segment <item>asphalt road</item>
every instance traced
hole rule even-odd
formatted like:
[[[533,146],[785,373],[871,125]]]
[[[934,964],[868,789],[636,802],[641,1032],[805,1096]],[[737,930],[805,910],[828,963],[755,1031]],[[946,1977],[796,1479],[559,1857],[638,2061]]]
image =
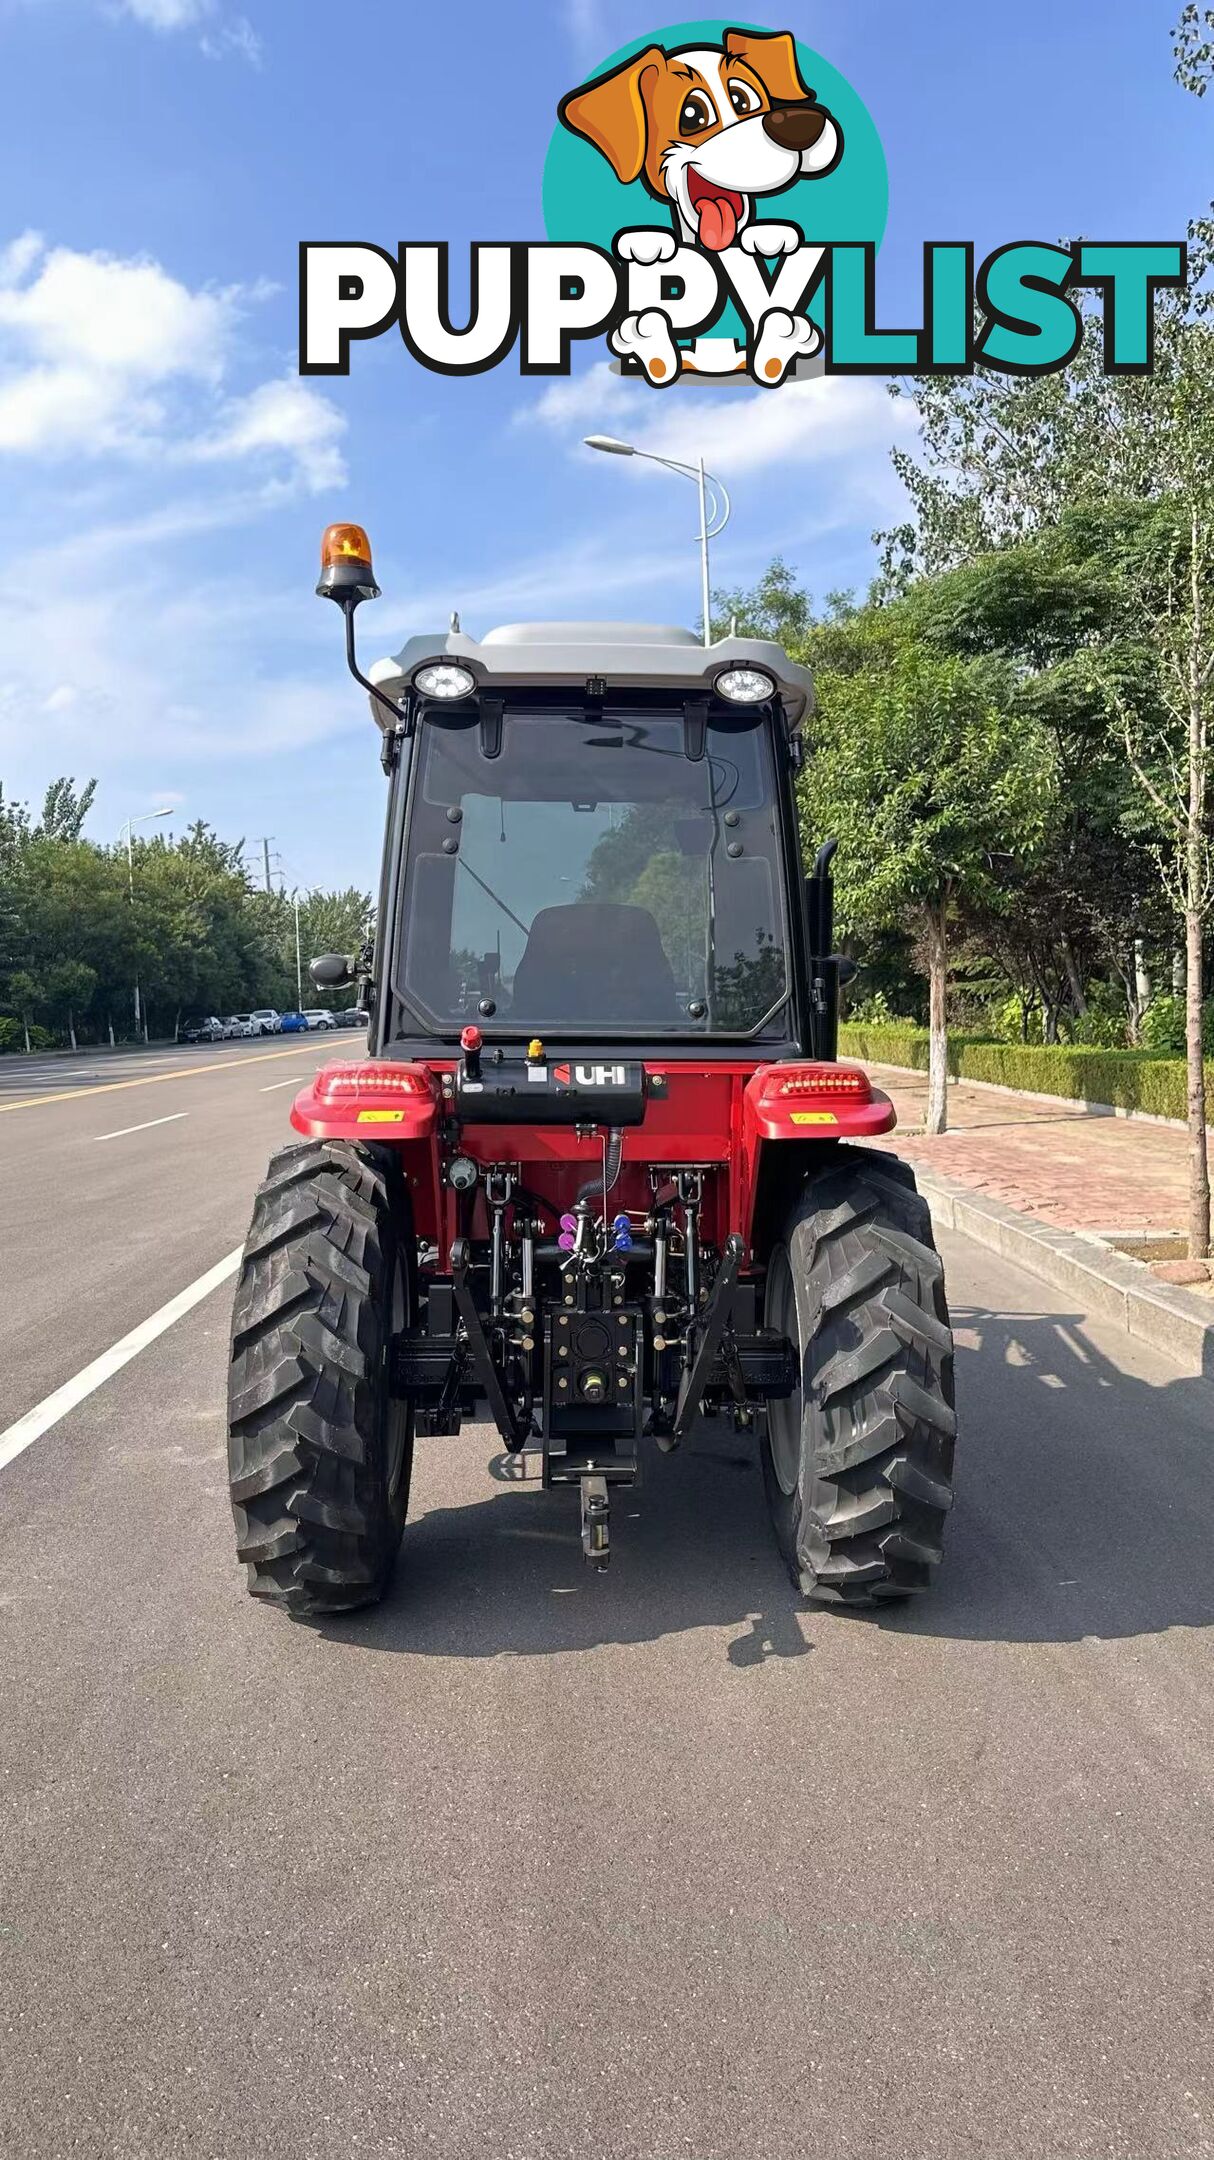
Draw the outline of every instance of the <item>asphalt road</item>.
[[[0,2154],[196,2160],[480,2160],[968,2160],[1192,2160],[1214,2152],[1211,1712],[1214,1708],[1213,1394],[962,1239],[946,1239],[965,1450],[944,1578],[933,1601],[871,1621],[801,1609],[770,1548],[756,1466],[732,1437],[648,1463],[643,1489],[616,1504],[611,1572],[583,1571],[572,1500],[509,1482],[485,1428],[422,1444],[396,1592],[375,1614],[309,1630],[251,1604],[234,1561],[222,1456],[228,1285],[207,1296],[0,1471]],[[239,1245],[264,1159],[287,1135],[289,1092],[332,1041],[171,1053],[69,1082],[63,1066],[0,1091],[0,1264],[5,1428]]]

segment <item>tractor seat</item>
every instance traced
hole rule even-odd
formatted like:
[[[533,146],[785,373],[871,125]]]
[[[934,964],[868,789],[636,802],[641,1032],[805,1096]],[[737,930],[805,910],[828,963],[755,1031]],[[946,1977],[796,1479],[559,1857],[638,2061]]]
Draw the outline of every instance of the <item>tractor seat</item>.
[[[512,1014],[529,1025],[585,1023],[675,1022],[679,1017],[674,978],[654,916],[645,908],[613,903],[587,902],[541,909],[532,922],[526,947],[513,978]]]

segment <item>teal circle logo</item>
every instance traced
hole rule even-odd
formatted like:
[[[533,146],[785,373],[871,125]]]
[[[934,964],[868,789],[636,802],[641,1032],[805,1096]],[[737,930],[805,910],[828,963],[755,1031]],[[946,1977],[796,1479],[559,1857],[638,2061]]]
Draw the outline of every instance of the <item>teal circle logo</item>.
[[[884,233],[888,204],[887,168],[879,135],[864,103],[847,79],[812,47],[794,37],[797,74],[839,124],[844,146],[836,167],[817,178],[803,176],[778,192],[755,197],[755,217],[796,223],[809,245],[862,241],[879,245]],[[548,238],[553,242],[593,244],[609,250],[621,229],[672,228],[673,204],[654,198],[640,177],[625,183],[602,150],[558,121],[549,146],[543,176],[543,217]],[[723,48],[727,32],[750,28],[759,39],[771,34],[728,18],[701,18],[670,25],[622,45],[585,78],[588,85],[608,75],[652,45],[672,54],[682,48]]]

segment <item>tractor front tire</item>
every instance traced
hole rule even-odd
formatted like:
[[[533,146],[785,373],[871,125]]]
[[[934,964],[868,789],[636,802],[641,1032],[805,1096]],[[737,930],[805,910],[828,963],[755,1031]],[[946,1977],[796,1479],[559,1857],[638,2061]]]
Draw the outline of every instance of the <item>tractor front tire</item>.
[[[940,1259],[935,1249],[929,1212],[908,1165],[882,1152],[841,1146],[835,1159],[808,1178],[768,1262],[766,1323],[789,1336],[798,1352],[801,1380],[791,1398],[769,1402],[762,1442],[763,1475],[777,1543],[798,1587],[817,1601],[869,1607],[929,1588],[938,1565],[945,1517],[951,1505],[954,1438],[953,1344]]]
[[[249,1592],[301,1617],[348,1611],[380,1599],[392,1578],[407,1510],[413,1443],[412,1407],[389,1394],[389,1341],[409,1318],[413,1300],[413,1236],[406,1189],[391,1152],[336,1142],[309,1142],[280,1150],[258,1192],[235,1295],[229,1397],[229,1473],[239,1558],[247,1564]]]

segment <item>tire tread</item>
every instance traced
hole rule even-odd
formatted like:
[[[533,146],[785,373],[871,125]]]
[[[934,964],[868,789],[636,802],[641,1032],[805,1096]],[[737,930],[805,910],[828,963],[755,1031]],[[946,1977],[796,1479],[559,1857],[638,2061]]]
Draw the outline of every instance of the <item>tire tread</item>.
[[[408,1429],[398,1490],[389,1495],[382,1465],[387,1413],[386,1343],[393,1283],[400,1252],[409,1281],[407,1202],[393,1192],[391,1169],[370,1151],[345,1143],[307,1142],[277,1152],[256,1197],[234,1300],[229,1388],[229,1473],[239,1558],[247,1564],[249,1592],[301,1616],[352,1609],[382,1595],[395,1563],[407,1503],[412,1435]]]
[[[871,1606],[927,1589],[940,1563],[943,1525],[951,1503],[955,1419],[952,1339],[941,1260],[935,1249],[928,1207],[917,1191],[913,1169],[894,1157],[861,1148],[841,1148],[832,1162],[809,1179],[789,1217],[784,1238],[797,1294],[803,1377],[801,1471],[795,1494],[781,1494],[765,1442],[764,1469],[776,1532],[795,1579],[807,1596],[833,1603]]]

